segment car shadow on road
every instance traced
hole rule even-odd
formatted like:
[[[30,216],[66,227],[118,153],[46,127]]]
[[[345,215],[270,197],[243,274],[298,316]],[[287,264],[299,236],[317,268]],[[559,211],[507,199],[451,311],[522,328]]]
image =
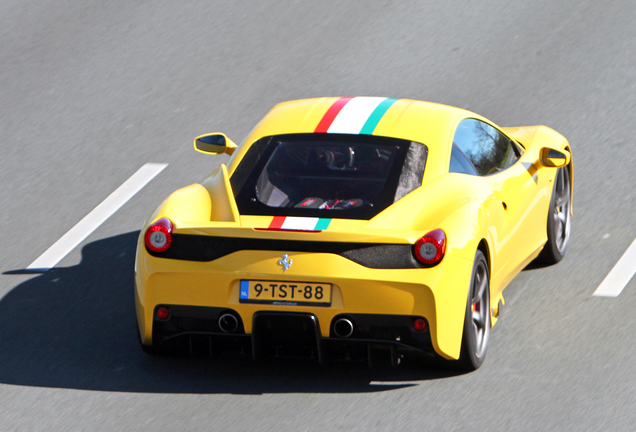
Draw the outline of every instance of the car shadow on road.
[[[52,269],[16,286],[0,302],[0,383],[15,385],[123,392],[233,394],[378,392],[419,385],[424,381],[457,376],[458,372],[424,365],[418,362],[408,362],[396,368],[369,368],[363,364],[330,364],[323,366],[311,362],[281,361],[254,363],[249,358],[221,357],[216,359],[167,357],[152,357],[142,352],[138,344],[136,331],[133,286],[133,271],[136,242],[139,232],[131,232],[90,243],[83,248],[81,263],[73,267]],[[3,274],[25,274],[25,270],[11,270]]]

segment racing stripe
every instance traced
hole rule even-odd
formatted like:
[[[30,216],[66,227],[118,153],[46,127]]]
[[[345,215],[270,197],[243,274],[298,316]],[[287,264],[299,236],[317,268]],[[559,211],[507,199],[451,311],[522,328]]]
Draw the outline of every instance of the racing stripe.
[[[314,218],[296,217],[274,216],[272,221],[268,227],[271,230],[283,230],[306,231],[321,231],[327,229],[331,221],[331,218]]]
[[[314,229],[318,231],[326,230],[329,225],[331,221],[331,219],[329,218],[320,218]]]
[[[335,100],[323,116],[314,132],[319,133],[372,134],[380,121],[388,110],[399,99],[376,97],[344,97]]]
[[[330,133],[359,134],[364,125],[375,110],[386,98],[372,97],[355,97],[347,105],[343,107],[334,120],[328,130],[329,134]]]
[[[359,133],[362,134],[372,134],[376,127],[379,122],[386,112],[397,100],[392,98],[387,98],[379,104],[368,118],[366,122],[362,128]]]
[[[327,133],[334,120],[346,104],[353,98],[351,97],[343,97],[336,100],[333,104],[327,111],[319,123],[314,132],[317,133]]]
[[[268,228],[271,229],[280,229],[282,226],[285,220],[285,217],[283,216],[274,216],[274,217]]]
[[[315,230],[315,227],[318,222],[319,218],[313,218],[291,217],[286,217],[285,221],[281,227],[282,229],[293,230]]]

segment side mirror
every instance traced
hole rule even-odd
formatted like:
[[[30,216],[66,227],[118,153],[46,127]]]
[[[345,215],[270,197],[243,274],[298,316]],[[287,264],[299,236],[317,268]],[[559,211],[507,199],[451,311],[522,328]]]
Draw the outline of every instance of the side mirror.
[[[568,152],[559,150],[553,148],[543,147],[540,152],[540,162],[542,166],[549,167],[554,167],[559,168],[568,165],[570,161],[570,155]]]
[[[194,149],[202,153],[211,154],[218,154],[227,153],[231,155],[238,146],[223,133],[212,133],[208,134],[202,135],[194,139]]]

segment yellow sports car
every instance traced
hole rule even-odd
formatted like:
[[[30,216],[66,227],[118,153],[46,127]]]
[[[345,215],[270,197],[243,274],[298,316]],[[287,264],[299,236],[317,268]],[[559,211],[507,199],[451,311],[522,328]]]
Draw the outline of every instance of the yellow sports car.
[[[533,259],[555,264],[564,256],[570,233],[573,170],[570,145],[562,135],[545,126],[500,128],[484,118],[463,109],[414,100],[368,97],[343,97],[291,101],[274,106],[239,147],[221,132],[196,137],[194,147],[202,153],[231,155],[227,165],[221,164],[205,180],[174,192],[151,214],[140,234],[135,265],[135,296],[140,342],[149,354],[177,349],[210,354],[233,351],[258,358],[273,356],[304,356],[318,359],[362,359],[372,362],[382,356],[396,363],[403,354],[429,354],[444,358],[463,369],[474,370],[484,362],[490,329],[497,320],[505,286]]]

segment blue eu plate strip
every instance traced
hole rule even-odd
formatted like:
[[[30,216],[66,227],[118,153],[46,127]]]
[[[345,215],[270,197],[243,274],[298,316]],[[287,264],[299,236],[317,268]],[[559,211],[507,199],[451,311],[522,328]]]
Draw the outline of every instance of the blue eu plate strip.
[[[249,281],[245,280],[241,280],[240,283],[240,299],[248,299],[249,283]]]

